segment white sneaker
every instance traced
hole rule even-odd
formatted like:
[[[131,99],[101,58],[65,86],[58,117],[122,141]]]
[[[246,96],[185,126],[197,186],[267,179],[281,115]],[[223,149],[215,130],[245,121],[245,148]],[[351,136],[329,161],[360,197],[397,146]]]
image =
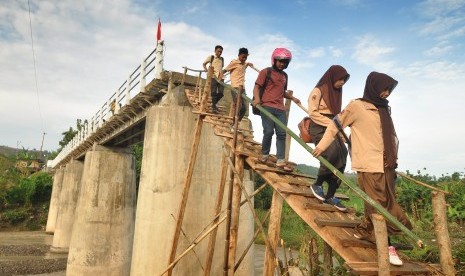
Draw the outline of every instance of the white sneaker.
[[[397,266],[402,266],[403,264],[402,260],[401,260],[397,254],[395,247],[391,246],[389,246],[389,260],[390,264]]]

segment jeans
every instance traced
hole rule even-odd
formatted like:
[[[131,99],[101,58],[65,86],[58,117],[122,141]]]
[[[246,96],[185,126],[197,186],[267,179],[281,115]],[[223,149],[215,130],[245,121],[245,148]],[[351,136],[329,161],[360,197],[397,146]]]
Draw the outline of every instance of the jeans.
[[[270,152],[272,137],[276,130],[276,145],[277,151],[276,155],[278,160],[281,159],[281,160],[285,159],[285,151],[286,135],[286,131],[280,127],[273,121],[261,113],[262,123],[263,129],[262,152],[263,155],[268,155]],[[286,113],[285,110],[282,110],[267,106],[263,106],[264,110],[265,109],[277,118],[281,122],[285,125],[287,125]]]
[[[219,82],[215,80],[217,79],[212,79],[211,82],[211,92],[212,106],[215,107],[216,107],[216,105],[223,96],[224,86],[218,83]]]

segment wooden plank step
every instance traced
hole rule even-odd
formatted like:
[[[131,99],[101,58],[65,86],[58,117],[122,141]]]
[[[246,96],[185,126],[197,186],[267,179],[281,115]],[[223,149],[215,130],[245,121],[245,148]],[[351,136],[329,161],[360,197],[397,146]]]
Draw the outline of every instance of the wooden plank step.
[[[280,191],[283,193],[285,193],[299,195],[307,197],[314,197],[313,193],[308,189],[309,190],[302,190],[298,188],[290,188],[288,189],[281,189]],[[345,195],[341,194],[335,194],[335,198],[336,197],[342,200],[349,200],[349,197]]]
[[[360,224],[361,222],[361,220],[349,220],[331,219],[315,218],[314,220],[317,225],[321,227],[326,226],[342,227],[349,228],[354,228]]]
[[[347,208],[345,211],[341,211],[336,208],[333,206],[328,204],[318,203],[312,203],[308,202],[310,203],[305,203],[305,208],[308,209],[323,211],[330,212],[337,212],[350,213],[354,213],[356,212],[355,209],[351,208]]]
[[[431,271],[424,265],[411,262],[404,262],[404,266],[395,266],[391,265],[390,267],[391,275],[410,275],[414,274],[425,275]],[[378,275],[378,266],[377,262],[347,262],[343,265],[350,271],[360,275]]]
[[[355,238],[353,239],[341,239],[341,244],[346,247],[351,247],[370,248],[376,248],[376,244],[365,240],[359,240]],[[393,245],[396,249],[397,250],[407,251],[408,250],[413,250],[413,246],[412,245],[404,244],[393,244]]]

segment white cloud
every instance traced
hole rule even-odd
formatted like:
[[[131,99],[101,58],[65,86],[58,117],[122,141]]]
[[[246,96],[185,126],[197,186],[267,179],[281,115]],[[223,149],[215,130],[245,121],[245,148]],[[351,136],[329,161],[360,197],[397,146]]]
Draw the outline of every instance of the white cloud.
[[[423,53],[427,56],[441,56],[450,52],[455,48],[446,41],[442,41],[433,47],[424,51]]]
[[[392,62],[384,59],[390,53],[394,52],[395,48],[393,47],[388,47],[381,45],[374,36],[370,35],[364,35],[358,39],[358,43],[355,47],[355,51],[352,56],[357,62],[371,66],[376,65],[383,68],[389,68],[392,66]]]
[[[396,68],[396,72],[408,77],[415,78],[427,79],[434,82],[437,81],[445,81],[458,80],[462,79],[465,72],[465,65],[452,62],[440,61],[420,61],[410,64],[405,67],[400,67]]]
[[[319,47],[317,48],[308,50],[308,57],[313,58],[318,58],[323,57],[326,53],[325,48],[323,47]]]

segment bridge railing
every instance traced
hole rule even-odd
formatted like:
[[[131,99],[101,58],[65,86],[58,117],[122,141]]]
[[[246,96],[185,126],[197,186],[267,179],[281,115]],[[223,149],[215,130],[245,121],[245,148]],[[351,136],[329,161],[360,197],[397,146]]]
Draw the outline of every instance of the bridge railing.
[[[140,93],[145,91],[145,87],[147,83],[147,78],[155,69],[155,79],[160,79],[163,68],[163,60],[164,44],[162,40],[157,45],[128,76],[128,77],[109,98],[109,99],[102,104],[97,111],[89,120],[85,120],[82,128],[67,145],[64,146],[58,155],[54,159],[47,162],[48,167],[54,167],[70,154],[78,147],[89,137],[105,124],[111,117],[119,113],[120,109],[129,104],[131,99]]]

